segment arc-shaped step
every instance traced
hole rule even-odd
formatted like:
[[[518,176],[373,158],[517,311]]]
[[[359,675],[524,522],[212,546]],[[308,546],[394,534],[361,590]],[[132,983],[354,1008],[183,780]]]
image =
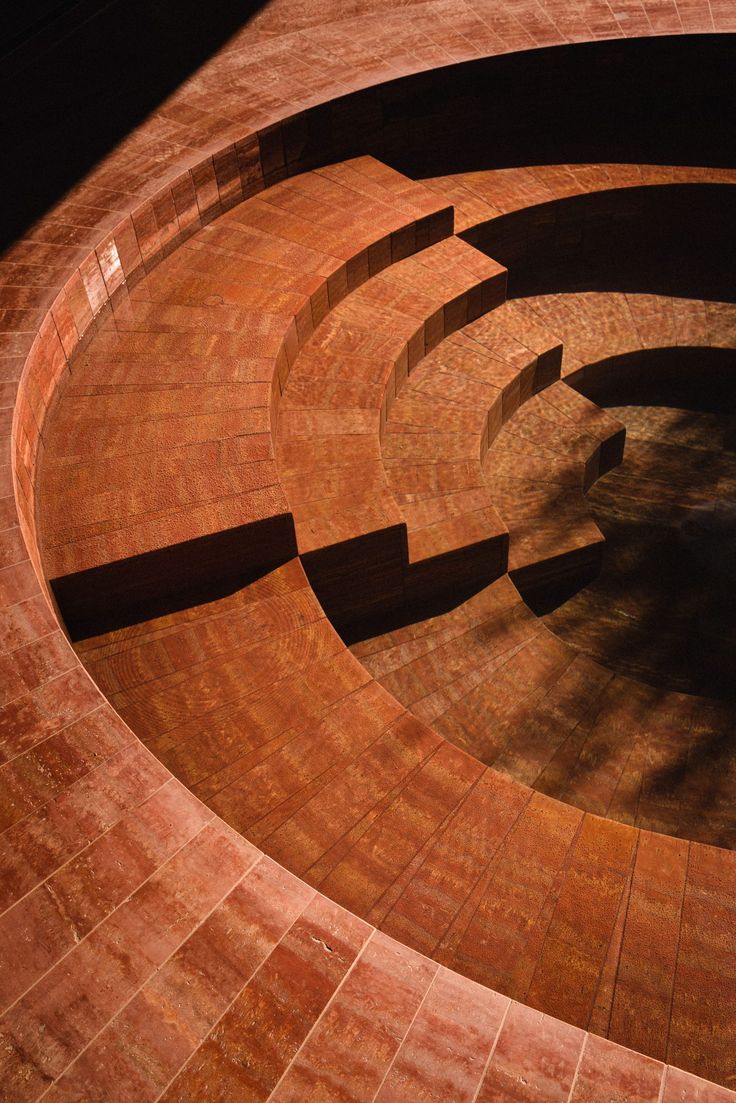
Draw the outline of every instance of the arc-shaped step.
[[[588,230],[595,236],[598,225],[606,223],[606,195],[597,200],[593,193],[608,193],[620,216],[626,204],[647,222],[648,188],[658,188],[665,202],[669,185],[674,195],[683,187],[733,184],[736,178],[733,168],[706,170],[692,165],[580,164],[527,166],[456,174],[425,180],[425,185],[454,205],[456,234],[505,261],[518,274],[518,266],[526,267],[532,279],[542,256],[547,272],[545,293],[529,293],[512,287],[512,295],[526,295],[517,301],[518,309],[557,336],[564,346],[563,377],[576,372],[580,381],[589,373],[584,369],[600,360],[644,349],[679,348],[685,346],[731,348],[734,342],[734,304],[718,300],[731,296],[714,293],[701,300],[694,285],[679,294],[677,279],[670,279],[672,294],[650,293],[629,284],[634,272],[623,273],[619,266],[610,284],[612,290],[581,290],[569,286],[569,258],[589,249]],[[587,272],[578,286],[605,286],[607,257],[602,255],[599,267],[590,257],[591,272]],[[681,258],[678,275],[686,280],[691,264]],[[565,200],[595,200],[589,207],[565,204]],[[555,271],[564,291],[555,292]],[[616,290],[623,275],[628,291]],[[679,265],[669,260],[672,277]]]
[[[381,448],[392,489],[408,521],[410,558],[439,545],[476,554],[484,528],[484,509],[499,513],[509,532],[509,570],[526,595],[538,598],[552,589],[597,573],[604,538],[590,517],[582,495],[601,474],[621,461],[625,431],[620,424],[559,381],[561,345],[514,302],[508,302],[465,328],[434,350],[411,376],[390,412]]]
[[[409,563],[423,563],[424,586],[438,592],[449,584],[487,580],[488,538],[498,527],[497,510],[483,476],[482,463],[490,443],[504,422],[524,401],[559,375],[560,349],[557,342],[548,340],[531,326],[523,344],[509,327],[510,304],[504,303],[458,331],[435,348],[410,376],[390,410],[382,441],[382,457],[392,492],[407,523]]]
[[[340,622],[370,615],[401,603],[434,584],[431,562],[457,546],[450,540],[416,546],[410,537],[407,553],[407,516],[391,492],[379,441],[395,398],[424,356],[448,336],[500,301],[505,289],[505,270],[455,238],[448,238],[388,268],[351,293],[319,326],[294,364],[280,407],[276,448],[278,470],[295,522],[297,546],[318,593],[333,618]],[[491,507],[480,523],[489,578],[496,576],[505,564],[505,531]],[[363,578],[358,590],[347,581],[350,574]],[[429,573],[421,570],[430,561]]]
[[[666,834],[732,847],[736,841],[736,819],[729,800],[736,764],[731,754],[709,755],[708,747],[723,746],[736,717],[735,706],[644,685],[605,668],[560,639],[533,615],[507,577],[503,578],[452,610],[352,645],[352,649],[373,676],[418,718],[479,760],[544,793],[592,813]]]
[[[716,302],[675,296],[613,291],[572,291],[558,294],[533,295],[514,301],[525,316],[553,332],[564,345],[562,376],[587,387],[601,381],[597,362],[648,350],[693,348],[733,348],[736,329],[736,305],[728,302]],[[617,382],[607,369],[609,375],[608,384]],[[624,377],[624,386],[630,382]]]
[[[412,945],[443,962],[567,1018],[723,1078],[728,1076],[727,1046],[712,1033],[710,1016],[693,1008],[684,974],[695,953],[726,963],[723,914],[712,909],[712,896],[731,875],[730,855],[612,824],[527,791],[453,747],[396,703],[345,653],[294,562],[226,599],[147,621],[83,646],[120,708],[187,780],[275,853],[314,884]],[[35,1001],[67,974],[63,938],[45,961],[27,960],[22,981],[34,995],[11,1008],[5,1053],[14,1084],[29,1080],[25,1054],[47,1062]],[[96,1034],[132,994],[128,981],[108,1006],[85,1023],[56,1066],[44,1065],[32,1091],[82,1056],[71,1076],[97,1073],[114,1038]],[[71,929],[85,947],[73,961],[94,970],[118,921],[138,923],[138,907],[117,916],[119,886],[97,903],[104,927],[97,952],[88,915],[78,915]],[[164,883],[162,895],[189,884],[200,851],[187,851],[193,863]],[[297,1098],[308,1082],[310,1046],[290,1073]],[[44,909],[45,897],[32,882],[10,905]],[[215,844],[203,858],[227,869],[221,825],[214,823]],[[355,712],[359,695],[364,703],[366,744],[355,753]],[[666,946],[667,961],[652,982],[650,947]],[[139,901],[153,928],[164,925],[168,910],[145,912],[153,884]],[[238,884],[250,869],[250,851],[241,852],[234,876]],[[159,963],[155,955],[139,973],[145,984]],[[33,824],[21,828],[20,845],[32,846]],[[70,984],[68,1001],[56,999],[55,1007],[73,1006],[75,988]],[[722,1002],[727,1016],[734,996],[725,989]],[[328,944],[326,923],[313,937]],[[586,913],[578,915],[582,885],[585,889]],[[113,1027],[125,1034],[129,1022],[123,1017]],[[482,627],[477,640],[479,654],[488,632]],[[196,914],[209,917],[209,896]],[[425,966],[411,958],[415,973]],[[652,1092],[664,1083],[653,1077]]]
[[[277,184],[236,207],[199,232],[118,302],[85,352],[76,358],[46,440],[41,508],[46,569],[61,604],[73,607],[75,618],[95,617],[104,604],[118,612],[130,605],[161,599],[185,577],[190,587],[208,587],[216,579],[240,578],[296,551],[288,503],[279,486],[271,440],[272,419],[300,346],[348,292],[392,264],[452,232],[452,210],[414,182],[368,158],[360,158],[325,174],[317,171]]]
[[[660,186],[670,184],[735,183],[736,173],[732,168],[722,167],[710,169],[695,166],[613,163],[578,163],[574,164],[529,165],[460,173],[423,180],[424,185],[454,205],[456,216],[456,232],[461,233],[507,214],[560,199],[625,188]],[[537,229],[541,237],[548,228],[542,221]]]
[[[560,381],[522,406],[492,441],[483,466],[488,487],[510,533],[509,574],[527,598],[537,601],[597,575],[605,538],[590,515],[584,496],[592,483],[622,460],[625,434],[622,424]]]
[[[647,833],[560,803],[487,766],[450,743],[395,699],[409,671],[425,664],[435,702],[462,689],[458,707],[485,686],[501,717],[503,701],[519,720],[512,693],[543,696],[571,666],[573,655],[535,620],[506,577],[469,602],[471,625],[452,613],[433,622],[430,632],[398,629],[386,640],[365,642],[349,654],[325,618],[296,560],[227,599],[164,616],[77,645],[87,665],[121,715],[185,785],[266,853],[356,915],[449,968],[584,1028],[715,1076],[726,1076],[732,1047],[710,1033],[708,1010],[694,1008],[685,968],[700,946],[724,962],[724,915],[705,901],[711,885],[736,875],[736,854]],[[736,988],[721,983],[722,1016],[736,1015]],[[667,960],[651,980],[651,947],[657,944]],[[402,653],[395,676],[382,661],[385,649]],[[652,912],[652,899],[668,901],[668,924]],[[363,663],[371,663],[390,689],[376,683]],[[517,673],[508,681],[506,668],[518,654]],[[437,704],[425,715],[443,723]],[[553,750],[551,731],[537,739]],[[555,694],[564,713],[563,684]]]

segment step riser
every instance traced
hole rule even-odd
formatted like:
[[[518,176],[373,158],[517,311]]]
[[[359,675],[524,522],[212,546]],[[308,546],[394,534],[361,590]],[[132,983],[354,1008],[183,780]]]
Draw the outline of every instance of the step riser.
[[[293,521],[289,513],[254,523],[175,545],[153,552],[50,580],[52,591],[69,634],[73,640],[90,637],[154,616],[216,598],[241,587],[296,556],[296,541]]]
[[[508,561],[508,535],[503,533],[452,551],[413,563],[409,562],[405,526],[398,526],[300,556],[305,572],[328,618],[340,632],[353,636],[360,633],[363,625],[391,618],[408,608],[463,592],[475,591],[491,583],[505,573]]]
[[[509,570],[509,576],[526,602],[536,611],[553,606],[561,600],[563,595],[570,596],[595,579],[600,572],[605,541],[601,535],[600,541],[560,555],[550,557],[516,569]]]

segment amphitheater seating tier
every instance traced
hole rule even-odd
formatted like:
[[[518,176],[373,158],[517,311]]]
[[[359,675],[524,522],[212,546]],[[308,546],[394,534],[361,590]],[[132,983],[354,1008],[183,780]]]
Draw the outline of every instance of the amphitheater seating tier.
[[[280,406],[276,435],[276,461],[295,524],[297,545],[319,595],[334,619],[355,619],[432,588],[444,568],[455,579],[446,558],[472,544],[476,559],[481,556],[487,577],[496,577],[505,567],[506,532],[489,502],[469,507],[469,519],[455,514],[443,525],[444,515],[418,509],[394,497],[379,445],[393,405],[427,354],[452,334],[503,299],[506,270],[452,236],[391,265],[346,297],[321,323],[294,363]],[[367,586],[359,594],[345,581],[351,572],[360,574]]]
[[[345,650],[306,582],[271,441],[282,390],[305,342],[343,298],[383,268],[453,233],[448,203],[457,204],[456,233],[518,203],[541,202],[558,192],[664,179],[733,179],[722,170],[579,166],[503,170],[479,192],[465,180],[428,181],[440,199],[369,157],[322,167],[294,181],[308,109],[346,92],[437,64],[593,37],[734,29],[733,13],[719,1],[570,6],[412,4],[391,13],[360,4],[356,14],[270,4],[95,168],[0,261],[2,389],[9,448],[2,471],[0,833],[0,1099],[18,1101],[372,1100],[415,1100],[728,1103],[734,1083],[733,852],[616,823],[534,792],[451,744],[397,701],[369,672],[384,644]],[[661,300],[607,296],[604,312],[631,307],[637,341],[734,344],[732,307],[681,301],[661,325]],[[71,648],[49,595],[48,580],[77,579],[55,593],[89,621],[109,565],[123,564],[111,590],[115,604],[147,591],[134,621]],[[149,608],[179,568],[220,571],[243,549],[246,529],[254,581],[162,613]],[[555,305],[544,297],[514,306],[521,398],[537,324],[561,338]],[[474,598],[533,633],[519,650],[552,636],[515,603],[507,578]],[[606,343],[565,324],[566,373],[585,371]],[[416,626],[391,644],[424,654]],[[212,811],[219,799],[228,819],[250,824],[247,839]],[[555,717],[567,707],[560,678],[549,696]],[[145,559],[173,546],[187,550],[180,561]],[[225,532],[236,533],[235,543],[198,545]],[[361,460],[381,458],[379,436]],[[526,666],[539,676],[546,660],[536,655]]]
[[[375,549],[405,531],[408,542],[400,595],[412,599],[406,568],[424,556],[434,560],[497,534],[506,540],[495,502],[509,515],[510,567],[527,553],[526,526],[535,530],[529,563],[538,570],[569,551],[568,524],[541,525],[554,469],[573,490],[578,511],[585,487],[620,455],[621,427],[557,379],[562,348],[529,301],[500,304],[505,271],[448,233],[447,209],[440,205],[422,241],[415,236],[366,257],[323,301],[323,315],[303,323],[284,362],[271,355],[268,404],[257,405],[275,479],[306,567],[292,558],[243,588],[77,641],[76,651],[122,721],[144,742],[162,771],[171,770],[186,792],[298,879],[303,892],[317,891],[404,946],[463,978],[644,1052],[723,1076],[724,1049],[717,1039],[706,1045],[680,978],[695,944],[715,946],[721,927],[688,926],[688,907],[703,893],[691,844],[629,826],[676,831],[689,817],[657,794],[641,796],[636,755],[618,740],[617,701],[631,708],[636,694],[611,692],[607,673],[556,639],[526,607],[508,578],[502,578],[452,612],[393,631],[386,640],[369,640],[348,651],[314,596],[344,587],[356,564],[344,562],[345,550],[368,536],[368,555],[382,580],[394,550],[382,559]],[[190,258],[226,257],[243,236],[257,253],[272,224],[310,249],[333,221],[342,227],[348,214],[314,199],[311,175],[275,187],[275,202],[249,201],[194,236],[130,293],[144,326],[166,322],[167,301],[203,292],[189,277]],[[649,893],[671,907],[669,952],[655,986],[642,978],[639,923],[651,934]],[[462,514],[457,544],[451,544],[453,494],[415,498],[403,478],[444,490],[472,470],[469,505],[483,516],[478,539]],[[379,589],[363,570],[364,596],[347,613],[391,607],[391,588]],[[449,410],[444,368],[462,363],[469,401]],[[574,699],[581,682],[598,688],[604,718],[580,747],[594,714]],[[48,969],[61,966],[64,943],[20,982],[38,985]],[[81,354],[86,363],[110,355],[104,326]],[[372,181],[384,172],[377,161],[339,166],[340,178],[361,171]],[[705,847],[703,860],[723,877],[731,856]],[[61,415],[47,435],[49,449],[71,437]],[[512,449],[524,449],[510,480],[498,468]],[[533,504],[503,490],[525,476]],[[319,230],[290,221],[308,203]],[[438,518],[443,544],[421,545]],[[512,734],[533,728],[534,736],[518,751]],[[576,917],[569,909],[585,884],[586,906]],[[296,242],[289,239],[282,264],[289,271]],[[632,1023],[631,1007],[647,1006],[645,1021]],[[318,554],[336,549],[321,576]],[[334,246],[340,265],[350,248]],[[504,568],[495,555],[491,578]],[[474,390],[480,372],[486,391]]]
[[[83,607],[83,590],[108,585],[108,603],[118,608],[145,595],[160,596],[176,572],[161,567],[162,552],[178,546],[191,582],[218,569],[225,573],[233,558],[257,570],[295,551],[288,503],[274,462],[271,428],[282,390],[301,344],[348,292],[386,267],[451,232],[452,211],[424,189],[368,157],[341,166],[344,183],[314,171],[275,185],[206,226],[117,302],[92,343],[77,359],[54,416],[54,432],[45,443],[45,477],[42,501],[44,563],[60,600]],[[209,538],[198,558],[191,543]]]
[[[546,593],[556,585],[597,574],[605,538],[590,515],[583,495],[597,479],[621,461],[626,431],[620,423],[560,381],[527,402],[494,438],[485,459],[484,473],[491,495],[510,532],[508,573],[527,597]]]
[[[391,490],[407,524],[409,564],[441,556],[433,584],[435,593],[447,579],[461,580],[457,565],[451,566],[448,555],[463,556],[465,578],[486,579],[497,576],[489,540],[495,532],[505,536],[506,528],[499,519],[494,499],[483,480],[482,461],[502,423],[534,392],[547,385],[559,373],[559,345],[540,334],[528,334],[525,345],[514,334],[513,307],[504,303],[467,325],[435,348],[413,371],[389,411],[381,441],[381,456]]]
[[[474,980],[539,1009],[648,1053],[690,1063],[695,1036],[711,1069],[729,1061],[716,1038],[707,1047],[685,982],[687,963],[705,944],[712,953],[723,937],[723,896],[717,918],[705,901],[732,867],[736,854],[636,830],[558,802],[482,765],[483,757],[529,781],[534,768],[551,787],[595,717],[588,693],[608,690],[606,671],[582,663],[533,616],[504,577],[454,612],[356,646],[351,656],[321,612],[298,562],[294,560],[237,595],[77,644],[82,659],[121,717],[184,785],[234,828],[299,877],[386,934]],[[615,736],[623,716],[630,723],[636,704],[629,692],[608,692],[607,727],[592,729],[580,760],[580,777],[570,770],[568,798],[578,783],[582,805],[601,813],[635,819],[624,802],[638,797],[637,779],[626,776],[630,756]],[[670,926],[656,935],[669,949],[654,982],[650,975],[651,899],[667,902]],[[533,720],[538,724],[527,748],[515,755],[513,735]],[[659,825],[656,795],[640,804],[642,820]],[[594,775],[585,766],[602,756],[607,731],[611,755]],[[568,726],[545,731],[544,720],[558,709]],[[643,1020],[629,1013],[641,1000],[648,1009]],[[722,984],[722,1014],[734,997]]]
[[[736,174],[732,168],[635,164],[585,164],[535,165],[460,173],[423,180],[424,184],[455,207],[455,233],[463,233],[500,216],[555,200],[623,188],[672,184],[707,183],[734,183]]]

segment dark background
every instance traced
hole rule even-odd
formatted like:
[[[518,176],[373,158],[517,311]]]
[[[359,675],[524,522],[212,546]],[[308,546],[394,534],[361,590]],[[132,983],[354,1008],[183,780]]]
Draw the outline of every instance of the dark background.
[[[731,184],[704,184],[649,185],[588,193],[528,207],[497,218],[461,234],[469,242],[509,268],[509,298],[578,291],[612,291],[635,292],[736,302],[736,187]]]
[[[450,66],[346,96],[314,111],[286,131],[291,170],[361,152],[372,152],[412,175],[425,176],[470,169],[537,163],[615,161],[730,166],[736,164],[736,57],[735,36],[699,35],[604,42],[536,50]],[[108,151],[225,42],[262,4],[253,0],[113,0],[109,2],[36,0],[32,3],[6,5],[0,20],[0,94],[4,155],[0,247],[15,239]]]
[[[31,4],[10,0],[0,13],[0,93],[3,159],[3,202],[0,206],[0,249],[16,238],[235,33],[263,4],[254,0],[112,0],[65,0],[32,0]]]

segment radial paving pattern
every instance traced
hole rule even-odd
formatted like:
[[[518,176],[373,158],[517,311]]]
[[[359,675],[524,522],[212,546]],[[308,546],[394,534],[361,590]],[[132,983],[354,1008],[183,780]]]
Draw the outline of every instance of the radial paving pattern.
[[[610,666],[650,684],[679,689],[685,692],[733,699],[736,650],[734,594],[734,529],[736,513],[736,457],[733,450],[731,420],[728,415],[673,408],[629,406],[614,412],[627,423],[627,448],[625,462],[590,492],[589,507],[606,533],[608,552],[602,577],[549,614],[545,623],[575,647]],[[733,729],[733,716],[723,730],[724,750],[729,747],[728,731]]]
[[[711,5],[546,6],[420,4],[343,19],[294,9],[288,0],[267,8],[43,223],[51,234],[115,188],[123,206],[90,230],[79,255],[38,237],[19,243],[4,263],[5,367],[17,386],[1,579],[4,695],[1,725],[0,1099],[64,1100],[538,1100],[727,1103],[736,1077],[736,853],[734,832],[727,770],[670,774],[704,724],[725,733],[726,714],[709,702],[633,682],[582,655],[535,616],[514,583],[536,601],[596,569],[603,545],[583,494],[622,457],[622,425],[574,390],[604,358],[665,344],[733,346],[733,305],[614,291],[506,298],[506,267],[481,252],[482,223],[568,194],[674,180],[731,182],[730,171],[598,165],[500,170],[415,181],[355,147],[356,132],[402,147],[416,112],[401,96],[309,107],[392,76],[490,52],[599,36],[729,28],[730,12]],[[53,594],[76,644],[60,630]]]
[[[700,888],[691,848],[569,809],[483,768],[484,762],[590,812],[673,834],[729,840],[733,831],[727,808],[703,820],[700,797],[649,789],[650,775],[682,753],[682,701],[642,700],[639,687],[618,681],[550,635],[504,577],[451,612],[355,647],[352,657],[326,618],[296,558],[230,595],[77,642],[77,651],[119,715],[188,789],[268,855],[355,914],[472,980],[660,1058],[691,1063],[690,1045],[707,1048],[680,977],[697,940],[715,948],[721,925],[690,927],[687,911]],[[503,272],[455,237],[417,239],[413,231],[399,243],[369,245],[359,273],[326,303],[324,316],[281,368],[273,355],[275,475],[294,518],[296,546],[327,609],[344,623],[395,615],[450,588],[497,578],[505,567],[536,590],[589,567],[600,554],[602,537],[586,514],[582,494],[621,454],[623,427],[556,379],[562,348],[521,303],[499,304]],[[256,249],[270,227],[279,257],[334,218],[314,195],[315,182],[341,175],[360,204],[377,180],[426,209],[429,194],[367,158],[267,190],[237,207],[225,221],[248,226],[251,203],[262,220]],[[172,259],[137,284],[119,327],[116,313],[71,371],[85,390],[87,373],[109,356],[127,372],[145,343],[171,324],[169,301],[192,295],[187,275],[180,286]],[[634,943],[645,866],[647,890],[671,902],[674,942],[654,990]],[[95,448],[97,424],[108,419],[109,394],[90,391],[80,416],[75,382],[62,395],[48,435],[48,455],[78,439]],[[55,466],[40,507],[52,564],[64,537],[56,516],[75,534],[75,501],[47,516],[44,500],[64,501],[63,466]],[[198,295],[206,311],[220,286],[219,257],[199,271]],[[128,475],[124,500],[137,503],[148,482],[148,456],[134,453],[140,482]],[[180,420],[190,408],[187,387],[172,391],[164,414]],[[249,277],[253,238],[235,230],[241,276]],[[222,224],[213,223],[180,252],[198,257]],[[110,471],[84,465],[101,488],[90,500],[105,502]],[[711,1040],[706,1060],[725,1069],[730,1058]],[[280,205],[287,194],[301,209],[285,224]],[[574,917],[568,909],[586,883],[587,906]],[[142,392],[155,424],[159,395]],[[628,1019],[644,1000],[646,1023]],[[270,415],[245,388],[244,401]],[[416,576],[423,557],[435,565]]]

